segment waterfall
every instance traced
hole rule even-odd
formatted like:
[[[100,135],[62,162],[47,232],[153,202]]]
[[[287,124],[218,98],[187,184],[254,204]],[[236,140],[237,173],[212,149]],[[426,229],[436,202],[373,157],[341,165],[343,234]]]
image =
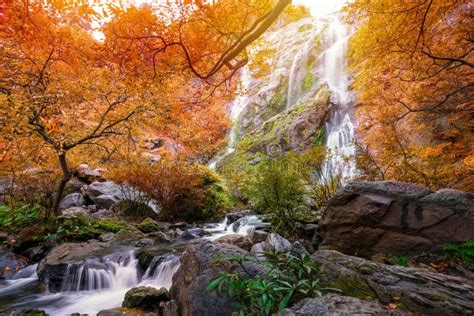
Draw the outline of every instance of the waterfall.
[[[249,215],[241,218],[230,224],[227,217],[220,223],[211,228],[205,229],[212,234],[205,239],[213,240],[217,239],[223,236],[231,234],[239,234],[245,236],[251,236],[257,227],[264,227],[268,225],[268,224],[264,222],[260,216],[256,215]]]
[[[327,135],[325,144],[328,151],[329,155],[324,164],[323,169],[325,178],[328,179],[332,176],[339,174],[343,180],[347,180],[353,177],[355,172],[355,164],[352,158],[355,154],[354,139],[354,125],[351,119],[351,108],[353,101],[353,95],[349,88],[349,77],[346,71],[347,62],[346,57],[348,42],[351,35],[350,29],[337,18],[329,25],[328,31],[325,34],[328,48],[319,57],[323,59],[323,67],[321,73],[322,78],[329,86],[332,92],[333,100],[336,104],[326,125],[326,131]]]

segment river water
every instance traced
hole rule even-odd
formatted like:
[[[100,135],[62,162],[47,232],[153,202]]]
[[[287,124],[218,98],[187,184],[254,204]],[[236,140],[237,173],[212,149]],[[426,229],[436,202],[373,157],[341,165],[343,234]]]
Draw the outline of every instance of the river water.
[[[98,258],[87,258],[80,266],[74,265],[69,266],[64,277],[60,293],[39,292],[39,284],[36,272],[37,264],[29,266],[19,271],[9,279],[0,281],[0,309],[5,308],[13,309],[26,307],[45,310],[50,316],[62,316],[77,313],[95,315],[101,310],[120,307],[127,291],[132,288],[140,286],[163,287],[170,289],[173,275],[179,269],[179,253],[173,252],[155,257],[146,271],[142,270],[136,257],[138,249],[130,248]],[[251,235],[256,227],[260,227],[264,224],[258,216],[250,215],[241,218],[232,223],[226,218],[220,223],[210,225],[205,229],[210,234],[204,238],[214,240],[220,237],[231,234]],[[163,245],[165,249],[173,248],[173,245]]]

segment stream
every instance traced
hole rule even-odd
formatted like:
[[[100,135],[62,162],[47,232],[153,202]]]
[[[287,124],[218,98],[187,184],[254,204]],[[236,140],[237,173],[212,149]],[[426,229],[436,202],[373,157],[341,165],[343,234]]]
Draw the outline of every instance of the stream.
[[[44,292],[40,293],[40,285],[36,272],[38,264],[28,266],[19,271],[7,280],[0,280],[0,309],[32,308],[43,310],[51,316],[61,316],[76,313],[95,315],[102,310],[120,307],[127,291],[132,288],[140,286],[149,286],[157,288],[165,287],[169,290],[172,284],[172,277],[179,267],[179,255],[174,252],[154,258],[149,267],[143,272],[135,255],[140,249],[131,247],[97,258],[87,258],[78,268],[76,264],[68,266],[61,287],[61,291],[57,293]],[[220,237],[231,234],[251,235],[257,227],[266,226],[259,216],[253,215],[247,215],[231,223],[226,217],[221,223],[208,224],[203,228],[210,234],[202,238],[214,240]],[[173,249],[174,244],[164,244],[162,249]]]

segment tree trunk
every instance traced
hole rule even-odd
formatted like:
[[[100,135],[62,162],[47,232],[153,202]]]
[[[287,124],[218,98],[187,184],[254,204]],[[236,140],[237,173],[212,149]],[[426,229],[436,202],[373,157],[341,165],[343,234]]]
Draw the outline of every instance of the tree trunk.
[[[67,184],[71,177],[71,175],[67,162],[66,156],[66,152],[61,152],[58,156],[58,157],[63,174],[61,181],[57,190],[53,206],[53,212],[55,216],[57,216],[61,215],[61,212],[59,207],[66,184]]]

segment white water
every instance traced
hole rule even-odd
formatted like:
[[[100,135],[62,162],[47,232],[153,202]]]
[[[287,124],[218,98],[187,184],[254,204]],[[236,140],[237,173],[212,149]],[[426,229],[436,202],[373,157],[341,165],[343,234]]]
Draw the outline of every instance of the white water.
[[[347,180],[353,177],[355,173],[355,164],[352,158],[355,154],[354,139],[354,124],[352,123],[350,110],[353,103],[353,95],[349,88],[350,81],[346,69],[347,63],[346,58],[348,43],[352,31],[337,18],[329,25],[328,31],[325,33],[328,49],[322,53],[320,57],[324,60],[323,67],[321,73],[323,79],[329,86],[332,92],[333,101],[337,106],[331,113],[330,119],[326,124],[327,139],[325,144],[329,154],[323,167],[324,175],[327,179],[336,174],[340,174],[343,180]]]
[[[248,216],[244,216],[233,223],[229,223],[227,216],[222,222],[211,228],[205,229],[213,235],[207,236],[206,239],[213,240],[217,239],[226,235],[233,234],[239,234],[245,236],[251,236],[256,229],[256,227],[261,227],[267,225],[266,223],[262,221],[261,217],[256,215],[252,215]]]
[[[12,301],[8,304],[9,308],[31,307],[44,310],[51,316],[61,316],[76,313],[96,315],[99,311],[121,306],[126,292],[132,288],[140,286],[149,286],[157,288],[163,287],[170,289],[172,285],[172,278],[180,266],[179,256],[175,254],[170,254],[159,257],[154,257],[148,269],[141,275],[134,249],[127,252],[109,255],[102,258],[91,258],[86,260],[81,264],[68,265],[59,293],[49,293],[37,294],[38,280],[36,273],[37,265],[31,265],[18,272],[10,279],[0,283],[0,308],[3,300],[13,297]],[[233,223],[229,223],[227,219],[211,228],[207,229],[212,235],[205,238],[212,240],[230,234],[250,235],[258,227],[265,225],[258,216],[250,215],[241,218]],[[27,286],[29,293],[24,292]]]

